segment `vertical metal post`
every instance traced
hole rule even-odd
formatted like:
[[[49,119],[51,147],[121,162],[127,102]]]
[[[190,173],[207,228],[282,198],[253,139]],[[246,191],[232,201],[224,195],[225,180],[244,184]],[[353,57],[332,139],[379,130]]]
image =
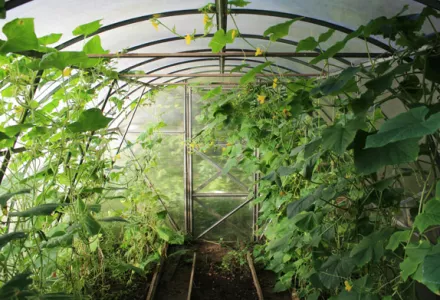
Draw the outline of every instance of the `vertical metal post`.
[[[257,232],[259,228],[258,225],[258,221],[260,205],[258,203],[253,206],[253,239],[254,241],[258,241],[258,239]],[[259,186],[260,174],[258,173],[254,173],[254,189],[253,187],[254,199],[256,199],[259,195]],[[259,149],[255,149],[255,157],[259,159],[260,152],[259,154]]]
[[[193,203],[192,194],[193,185],[192,182],[192,157],[191,150],[189,144],[191,140],[192,134],[192,128],[191,124],[192,120],[191,113],[191,91],[189,87],[185,84],[184,91],[184,133],[184,170],[185,192],[184,203],[185,225],[185,232],[188,234],[193,234],[193,208],[192,201]]]

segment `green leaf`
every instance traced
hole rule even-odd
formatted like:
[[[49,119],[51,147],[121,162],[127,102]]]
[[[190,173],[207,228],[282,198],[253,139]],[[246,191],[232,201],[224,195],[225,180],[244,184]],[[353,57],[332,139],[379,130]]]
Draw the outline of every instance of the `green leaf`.
[[[89,59],[84,52],[67,52],[69,51],[63,52],[58,51],[56,52],[52,52],[44,55],[41,60],[39,65],[41,69],[56,68],[62,70],[69,66],[78,66],[83,63],[87,63]]]
[[[47,241],[42,242],[42,244],[41,244],[43,248],[54,248],[58,247],[67,248],[71,247],[73,243],[74,233],[75,232],[69,232],[60,236],[52,237]]]
[[[77,121],[68,125],[67,128],[70,132],[77,133],[91,131],[95,131],[104,128],[106,128],[109,123],[113,118],[108,118],[103,115],[100,109],[96,108],[94,108],[83,111]]]
[[[319,44],[315,39],[314,37],[308,37],[300,41],[299,42],[296,48],[296,52],[305,51],[313,51]]]
[[[337,288],[341,284],[342,278],[350,277],[350,275],[355,267],[354,260],[347,255],[340,256],[342,255],[333,255],[328,258],[328,260],[323,263],[320,269],[319,278],[326,288],[330,289]]]
[[[399,247],[400,243],[405,242],[407,242],[409,239],[411,232],[410,230],[405,230],[407,231],[398,231],[396,232],[391,236],[387,246],[386,247],[387,250],[391,250],[394,251]]]
[[[10,242],[14,240],[26,238],[26,233],[17,231],[17,232],[8,233],[6,234],[0,235],[0,250],[6,245]]]
[[[230,72],[231,74],[235,72],[241,72],[242,69],[248,67],[250,67],[250,64],[245,63],[243,64],[242,64],[233,68]]]
[[[7,41],[1,46],[0,51],[4,53],[13,52],[17,52],[33,50],[39,48],[39,42],[34,29],[34,20],[31,18],[25,18],[23,19],[15,19],[11,22],[7,23],[3,26],[3,32],[7,38]]]
[[[254,81],[255,77],[258,73],[260,73],[267,67],[273,63],[269,61],[266,62],[257,66],[252,69],[247,73],[243,76],[242,76],[240,80],[240,84],[246,84],[251,82]]]
[[[10,300],[21,299],[27,299],[27,297],[24,297],[25,291],[27,296],[33,295],[32,294],[29,289],[33,281],[31,277],[32,274],[30,272],[26,272],[14,276],[0,288],[0,299]]]
[[[101,22],[101,19],[92,22],[81,25],[77,27],[73,30],[72,34],[76,36],[81,35],[88,36],[94,33],[102,26],[100,22]]]
[[[363,238],[360,243],[354,246],[350,254],[357,266],[362,266],[370,262],[377,262],[381,259],[385,252],[384,245],[388,235],[387,231],[383,230],[384,231],[375,232]]]
[[[13,196],[21,194],[29,194],[31,191],[31,189],[23,189],[16,192],[9,193],[3,194],[0,197],[0,206],[3,208],[7,206],[7,201],[9,201]]]
[[[436,199],[429,200],[426,204],[422,213],[416,216],[415,220],[414,225],[419,231],[421,233],[423,233],[428,227],[440,224],[440,200]]]
[[[397,67],[385,74],[369,81],[365,83],[365,87],[366,87],[370,90],[374,91],[375,94],[378,95],[389,89],[392,86],[395,76],[406,72],[410,70],[411,66],[410,64],[399,64]]]
[[[15,217],[25,217],[42,216],[46,216],[50,215],[54,212],[61,206],[65,206],[65,204],[55,203],[47,203],[49,204],[44,204],[37,206],[31,208],[27,210],[19,212],[10,212],[9,215]]]
[[[222,90],[222,86],[219,86],[211,90],[204,95],[203,94],[202,100],[204,100],[211,99],[220,94],[221,94]]]
[[[45,46],[48,45],[53,44],[57,42],[61,39],[62,35],[61,33],[58,34],[54,33],[52,34],[51,34],[38,38],[38,40],[40,44]]]
[[[334,29],[330,29],[326,32],[321,34],[318,39],[318,42],[321,43],[325,42],[334,34],[335,30]]]
[[[89,40],[84,46],[83,48],[83,52],[86,54],[107,54],[109,51],[104,50],[101,44],[101,40],[100,36],[95,36]]]
[[[128,264],[123,262],[119,262],[117,266],[115,267],[122,271],[133,271],[138,274],[143,276],[144,274],[145,276],[145,271],[140,268],[135,266],[131,264]]]
[[[435,198],[438,200],[440,200],[440,180],[438,181],[437,181],[435,194]]]
[[[304,151],[304,159],[308,159],[309,158],[314,154],[316,153],[316,151],[322,143],[322,139],[321,138],[317,138],[306,144],[299,146],[295,148],[291,151],[290,156],[295,156],[301,152]]]
[[[405,259],[400,265],[402,279],[405,281],[407,280],[409,276],[413,275],[417,270],[424,259],[429,253],[432,247],[429,242],[425,241],[420,242],[422,243],[416,244],[410,244],[405,247],[405,253],[407,257]]]
[[[315,228],[318,224],[318,219],[315,213],[313,212],[303,212],[296,215],[292,218],[292,222],[300,229],[303,231],[309,231]]]
[[[287,206],[287,216],[288,218],[292,218],[294,217],[299,213],[308,209],[315,201],[319,200],[322,194],[324,187],[323,185],[319,186],[315,191],[308,195],[300,199],[291,203]]]
[[[427,282],[438,284],[440,284],[440,253],[436,253],[436,254],[426,256],[423,262],[422,271],[423,269],[423,280]]]
[[[127,220],[121,217],[109,217],[105,218],[99,219],[99,221],[104,222],[121,222],[130,223]]]
[[[241,0],[232,0],[228,1],[229,6],[230,5],[233,5],[239,7],[244,7],[251,3],[252,2]]]
[[[101,226],[90,213],[87,213],[87,214],[84,220],[84,224],[87,231],[91,236],[93,236],[101,232]]]
[[[215,33],[208,46],[211,48],[213,53],[217,53],[221,51],[226,45],[227,44],[233,43],[235,39],[235,37],[233,37],[233,31],[236,29],[231,29],[226,34],[222,28]]]
[[[265,30],[263,34],[265,36],[269,36],[270,40],[272,41],[276,41],[281,38],[289,34],[290,27],[293,23],[302,19],[303,19],[303,17],[299,17],[289,21],[272,26]]]
[[[370,174],[375,172],[388,165],[397,165],[414,161],[417,159],[419,151],[418,139],[412,139],[391,143],[383,147],[377,148],[362,149],[366,138],[365,133],[358,133],[355,138],[354,146],[355,144],[354,154],[355,166],[358,173],[365,174]]]
[[[404,113],[402,113],[384,123],[376,134],[368,136],[366,143],[366,148],[371,148],[380,147],[395,142],[413,138],[420,138],[425,135],[432,134],[440,128],[440,113],[433,114],[428,119],[424,119],[429,112],[429,109],[424,106],[420,106],[412,109]]]
[[[277,169],[277,173],[282,177],[284,176],[288,176],[296,172],[298,170],[295,167],[291,166],[282,166]]]
[[[163,226],[161,226],[156,228],[156,232],[157,232],[160,238],[166,241],[171,244],[177,244],[182,245],[184,242],[184,237],[180,234],[167,227]]]
[[[367,90],[366,92],[361,95],[359,99],[355,99],[350,103],[352,110],[355,115],[360,115],[365,114],[368,110],[374,103],[374,101],[376,97],[374,91],[370,90]]]
[[[35,125],[29,124],[20,124],[18,125],[14,125],[4,128],[4,132],[10,137],[12,137],[16,135],[21,132],[33,127]]]
[[[362,26],[359,28],[345,37],[344,40],[337,42],[326,50],[326,51],[322,53],[309,62],[312,64],[315,64],[323,60],[331,58],[343,49],[344,49],[348,41],[361,35],[362,31],[363,31],[363,27]]]
[[[316,88],[311,91],[311,94],[314,95],[318,94],[319,92],[324,95],[332,95],[340,93],[347,85],[350,81],[354,80],[354,76],[361,70],[357,67],[349,67],[341,72],[338,76],[333,76],[328,78],[320,83],[319,87]]]
[[[358,119],[354,119],[347,122],[345,126],[339,123],[325,129],[322,135],[322,147],[327,150],[331,150],[340,155],[344,154],[348,145],[352,142],[355,137],[357,130],[364,126],[364,122]]]

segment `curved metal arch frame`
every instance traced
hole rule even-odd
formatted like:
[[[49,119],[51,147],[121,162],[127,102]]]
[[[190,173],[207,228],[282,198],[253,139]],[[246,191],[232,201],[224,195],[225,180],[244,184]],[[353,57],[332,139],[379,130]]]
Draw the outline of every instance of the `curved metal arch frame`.
[[[301,17],[304,18],[300,21],[332,29],[348,34],[353,32],[353,30],[344,26],[319,19],[300,15],[266,10],[246,9],[233,9],[229,11],[234,14],[249,14],[266,16],[271,17],[289,18],[290,19]],[[102,27],[92,34],[87,37],[89,37],[128,25],[150,20],[157,14],[149,14],[120,21]],[[158,13],[161,18],[198,14],[202,13],[197,9],[189,9],[187,10],[170,11],[166,12]],[[61,50],[76,43],[84,40],[85,36],[78,36],[56,46],[56,49]],[[395,49],[384,43],[373,38],[370,37],[366,39],[370,43],[392,53]],[[363,40],[363,37],[357,37]]]

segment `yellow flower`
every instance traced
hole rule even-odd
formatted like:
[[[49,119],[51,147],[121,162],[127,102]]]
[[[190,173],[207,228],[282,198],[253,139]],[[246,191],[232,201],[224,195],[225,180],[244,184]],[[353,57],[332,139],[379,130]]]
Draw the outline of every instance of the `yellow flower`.
[[[204,17],[203,22],[205,26],[210,20],[209,16],[206,14],[204,14]]]
[[[238,30],[234,29],[232,31],[232,39],[236,39],[235,38],[237,35],[237,31]]]
[[[352,290],[353,286],[347,281],[344,282],[345,288],[345,290],[349,292]]]
[[[152,19],[151,22],[154,28],[158,31],[159,29],[159,21],[158,23],[157,19]]]
[[[160,17],[162,15],[158,14],[154,14],[153,17],[154,18],[156,19]]]
[[[191,44],[192,37],[191,37],[188,33],[185,37],[186,44],[189,45]]]
[[[223,152],[227,150],[226,149],[224,146],[222,149]]]
[[[259,95],[258,94],[257,99],[260,104],[264,104],[265,102],[266,96],[264,95]]]
[[[232,146],[232,144],[231,143],[227,143],[227,146]]]
[[[115,157],[115,160],[117,160],[121,158],[121,154],[117,154]]]
[[[67,67],[63,70],[62,75],[65,77],[67,77],[71,75],[71,68],[69,67]]]
[[[278,79],[276,78],[274,78],[273,81],[273,88],[274,90],[277,86]]]
[[[263,54],[263,50],[262,52],[261,48],[257,47],[259,48],[256,49],[255,56],[259,56]]]

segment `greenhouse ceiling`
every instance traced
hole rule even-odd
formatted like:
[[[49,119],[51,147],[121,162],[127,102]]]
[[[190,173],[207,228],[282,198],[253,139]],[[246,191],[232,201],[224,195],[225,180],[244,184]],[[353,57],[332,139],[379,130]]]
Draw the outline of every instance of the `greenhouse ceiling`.
[[[117,68],[119,72],[138,71],[166,74],[173,73],[216,72],[239,65],[244,57],[200,57],[201,53],[211,51],[208,46],[213,34],[197,39],[188,45],[179,37],[166,30],[155,30],[150,21],[157,16],[170,27],[175,26],[178,33],[185,35],[195,32],[195,36],[202,36],[204,31],[203,15],[199,10],[211,1],[111,1],[72,1],[40,0],[28,1],[12,0],[6,2],[7,18],[1,25],[8,20],[24,16],[35,18],[35,28],[38,36],[42,36],[56,31],[63,34],[56,47],[61,50],[81,50],[83,37],[74,37],[71,30],[78,25],[101,19],[104,26],[95,33],[100,35],[103,47],[113,53],[123,52],[128,53],[193,53],[194,57],[119,58]],[[425,5],[438,9],[440,5],[437,0],[426,0],[412,1],[408,0],[390,1],[377,0],[369,1],[338,0],[332,1],[315,0],[309,1],[291,1],[287,0],[275,1],[257,0],[242,8],[233,8],[230,15],[226,15],[227,7],[227,0],[218,0],[213,11],[218,28],[226,31],[234,27],[234,21],[240,30],[240,34],[253,44],[265,49],[270,43],[269,39],[261,34],[268,27],[294,18],[303,17],[290,32],[287,36],[270,45],[271,52],[294,52],[297,42],[309,36],[317,36],[331,28],[337,31],[324,45],[331,45],[370,20],[381,15],[392,16],[399,12],[404,5],[408,6],[407,14],[420,12]],[[316,73],[322,65],[310,65],[311,57],[296,57],[287,55],[273,59],[283,72],[298,73]],[[334,66],[344,66],[359,63],[366,60],[365,43],[363,37],[349,41],[344,50],[347,54],[334,59]],[[369,37],[369,52],[379,54],[393,51],[393,47],[385,43],[380,37]],[[236,39],[234,43],[227,46],[222,52],[253,51],[242,39]],[[141,80],[152,83],[175,82],[183,78],[167,78],[155,77]],[[247,61],[252,67],[264,61],[264,57],[253,57]]]

